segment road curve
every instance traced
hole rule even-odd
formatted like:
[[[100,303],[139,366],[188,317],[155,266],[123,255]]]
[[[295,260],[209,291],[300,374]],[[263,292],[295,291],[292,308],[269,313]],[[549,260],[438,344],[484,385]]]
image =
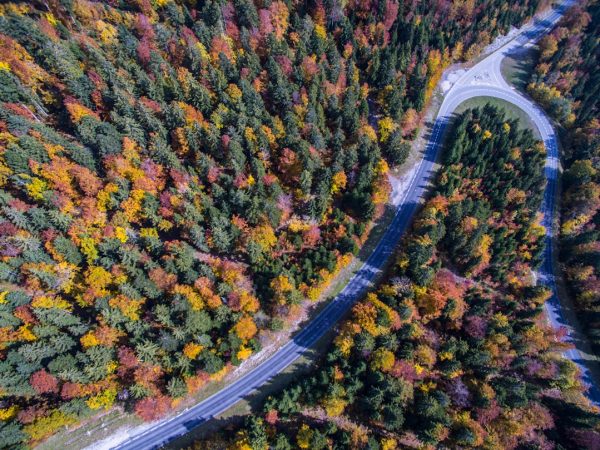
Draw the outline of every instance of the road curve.
[[[478,97],[495,97],[513,104],[525,112],[531,119],[538,130],[547,152],[545,171],[545,175],[547,182],[542,203],[540,210],[543,215],[542,225],[546,228],[544,258],[542,264],[537,274],[539,282],[549,288],[552,292],[551,298],[546,302],[545,307],[548,320],[552,327],[556,329],[563,328],[567,330],[565,341],[572,341],[575,334],[574,328],[565,317],[565,313],[559,299],[555,275],[553,248],[554,232],[553,223],[556,201],[559,167],[558,138],[544,112],[535,104],[511,88],[507,89],[494,86],[460,86],[455,89],[452,96],[447,99],[443,104],[438,117],[449,117],[461,103],[471,98]],[[600,407],[600,390],[594,382],[590,371],[580,351],[575,347],[564,352],[563,356],[574,362],[579,367],[584,382],[588,388],[587,396],[593,404]]]
[[[383,267],[410,223],[433,172],[433,166],[441,146],[441,138],[454,110],[467,99],[478,96],[493,96],[513,103],[525,111],[537,126],[547,148],[548,155],[546,168],[547,184],[542,209],[547,232],[545,257],[539,279],[553,290],[553,297],[547,304],[548,317],[554,327],[563,326],[562,314],[554,280],[552,258],[552,220],[554,209],[558,169],[558,149],[556,136],[542,111],[522,96],[511,90],[498,73],[500,67],[498,63],[507,52],[538,38],[561,17],[565,7],[571,4],[570,0],[561,8],[550,11],[529,25],[525,26],[515,38],[466,72],[447,94],[434,124],[428,144],[392,221],[381,240],[371,255],[342,291],[301,331],[268,359],[248,373],[212,396],[175,416],[158,423],[154,427],[133,436],[114,448],[124,450],[139,450],[159,447],[187,433],[192,429],[223,412],[267,382],[291,364],[313,344],[346,313],[353,304],[363,296],[375,276]],[[468,84],[475,77],[475,84],[483,81],[476,75],[487,70],[492,72],[491,81],[499,86]],[[564,355],[581,366],[585,378],[589,379],[589,371],[579,362],[581,358],[576,350],[570,350]],[[590,400],[600,404],[600,393],[594,386],[589,392]]]

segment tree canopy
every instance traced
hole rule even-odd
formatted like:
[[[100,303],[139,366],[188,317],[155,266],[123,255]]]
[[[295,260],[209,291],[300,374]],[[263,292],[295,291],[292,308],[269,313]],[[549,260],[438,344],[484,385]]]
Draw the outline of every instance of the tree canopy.
[[[161,416],[180,399],[220,379],[268,341],[270,332],[297,318],[304,298],[316,299],[364,241],[371,222],[383,212],[389,191],[387,167],[403,163],[442,69],[453,61],[474,56],[498,34],[529,17],[537,8],[538,0],[517,0],[508,7],[503,0],[401,2],[390,0],[339,2],[138,0],[53,0],[46,2],[13,1],[0,3],[0,421],[0,447],[34,444],[62,428],[118,404],[148,420]],[[323,433],[307,430],[302,441],[315,448],[323,444]],[[490,213],[476,201],[464,205],[471,215],[485,216]],[[490,275],[500,279],[507,274],[497,271],[509,261],[491,261]],[[393,364],[389,353],[381,352],[377,368]],[[479,258],[461,247],[465,267]],[[506,227],[530,220],[527,211]],[[332,396],[329,410],[341,410],[341,403]],[[416,249],[425,264],[428,249]]]

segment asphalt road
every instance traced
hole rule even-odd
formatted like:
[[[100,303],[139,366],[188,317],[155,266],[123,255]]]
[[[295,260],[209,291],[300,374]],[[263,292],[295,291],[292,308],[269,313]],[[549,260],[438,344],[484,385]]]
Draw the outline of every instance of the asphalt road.
[[[531,118],[539,130],[547,149],[546,177],[548,181],[541,210],[544,214],[544,225],[546,229],[546,248],[539,280],[552,289],[553,295],[546,306],[549,320],[554,327],[568,326],[559,301],[553,271],[552,225],[558,176],[558,153],[557,138],[545,114],[535,105],[512,89],[500,75],[500,62],[506,54],[540,37],[561,17],[565,6],[572,4],[570,0],[523,29],[515,38],[474,66],[462,76],[447,93],[434,124],[429,141],[392,222],[372,254],[340,293],[298,334],[269,358],[251,371],[217,393],[176,416],[157,423],[154,427],[133,436],[115,448],[125,450],[139,450],[159,447],[185,434],[197,426],[220,414],[276,376],[298,358],[344,315],[355,302],[363,296],[375,276],[385,264],[408,226],[430,180],[441,143],[442,135],[455,109],[467,99],[480,96],[496,97],[511,102],[525,111]],[[586,381],[591,384],[590,374],[579,352],[573,348],[564,354],[579,365]],[[588,394],[593,403],[600,404],[600,391],[593,385]]]

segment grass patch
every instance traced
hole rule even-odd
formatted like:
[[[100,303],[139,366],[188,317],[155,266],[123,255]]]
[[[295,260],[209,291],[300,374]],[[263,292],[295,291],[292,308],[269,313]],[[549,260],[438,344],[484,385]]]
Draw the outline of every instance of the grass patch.
[[[84,424],[78,424],[72,429],[62,430],[36,446],[36,450],[75,449],[82,449],[112,435],[115,430],[125,425],[134,426],[142,424],[142,421],[134,415],[130,414],[125,414],[119,409],[116,408],[106,413],[98,415],[86,420]]]
[[[540,135],[538,129],[528,115],[524,111],[513,104],[501,99],[490,97],[476,97],[468,100],[459,105],[455,112],[457,115],[469,109],[482,107],[488,104],[504,110],[506,115],[510,119],[518,120],[518,123],[523,127],[532,131],[535,137],[539,139]]]
[[[520,90],[524,92],[529,81],[530,75],[533,71],[537,60],[538,48],[532,46],[530,47],[521,48],[503,58],[501,65],[501,72],[506,81]]]

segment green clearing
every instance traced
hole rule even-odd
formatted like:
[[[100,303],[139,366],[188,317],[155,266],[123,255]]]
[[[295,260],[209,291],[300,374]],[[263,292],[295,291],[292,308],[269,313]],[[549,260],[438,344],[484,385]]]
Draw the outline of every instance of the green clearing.
[[[455,112],[458,114],[470,109],[484,106],[487,104],[503,109],[506,115],[510,119],[516,119],[521,126],[531,130],[538,139],[540,135],[534,123],[525,112],[516,106],[504,100],[492,97],[476,97],[468,100],[459,105]]]
[[[501,64],[501,72],[505,80],[521,91],[525,92],[528,81],[537,61],[537,55],[538,51],[537,47],[530,47],[517,50],[504,58]]]

